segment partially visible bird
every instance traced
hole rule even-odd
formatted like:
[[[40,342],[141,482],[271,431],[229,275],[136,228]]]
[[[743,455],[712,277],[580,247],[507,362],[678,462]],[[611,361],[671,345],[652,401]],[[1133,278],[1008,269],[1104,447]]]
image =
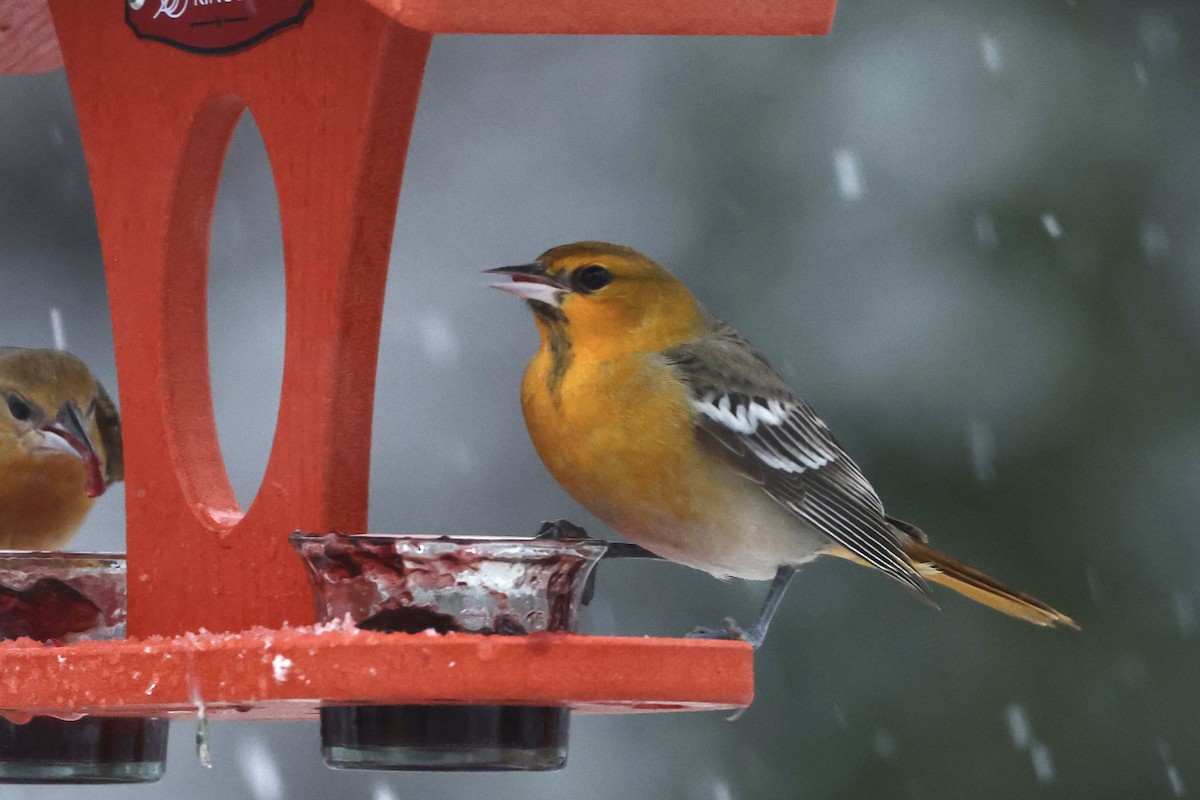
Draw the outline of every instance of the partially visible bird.
[[[83,361],[68,353],[55,350],[0,348],[0,549],[51,550],[62,548],[78,529],[95,500],[112,483],[122,480],[124,467],[119,416],[113,402]]]
[[[660,556],[720,576],[773,581],[757,621],[746,630],[704,631],[705,636],[735,635],[759,646],[796,567],[821,555],[834,555],[880,570],[934,606],[925,580],[944,584],[974,600],[1035,624],[1076,626],[1070,618],[1047,605],[933,549],[918,528],[887,516],[874,489],[813,410],[790,390],[769,363],[737,331],[705,312],[681,282],[652,259],[627,247],[599,242],[580,242],[550,249],[532,263],[489,270],[512,280],[491,285],[529,301],[542,341],[523,378],[521,396],[525,421],[538,454],[554,478],[587,509],[631,541]]]

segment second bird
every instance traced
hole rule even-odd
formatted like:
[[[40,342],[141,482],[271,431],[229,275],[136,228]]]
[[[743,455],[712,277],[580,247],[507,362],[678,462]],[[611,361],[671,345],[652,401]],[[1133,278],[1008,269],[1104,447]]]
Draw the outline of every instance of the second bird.
[[[66,544],[78,529],[94,501],[112,483],[123,479],[123,456],[119,418],[114,403],[83,362],[71,354],[54,350],[0,348],[0,549],[55,550]]]
[[[871,484],[808,405],[795,395],[771,366],[737,331],[708,314],[680,281],[653,260],[629,248],[601,242],[582,242],[550,249],[533,263],[488,270],[512,279],[493,286],[529,301],[542,341],[525,374],[521,394],[525,420],[537,452],[554,478],[584,507],[633,542],[665,558],[718,576],[773,581],[758,620],[746,630],[710,631],[711,636],[736,635],[759,647],[796,567],[821,555],[836,555],[884,572],[932,604],[926,580],[942,583],[972,599],[1037,625],[1076,625],[1068,616],[933,549],[920,529],[887,516]]]

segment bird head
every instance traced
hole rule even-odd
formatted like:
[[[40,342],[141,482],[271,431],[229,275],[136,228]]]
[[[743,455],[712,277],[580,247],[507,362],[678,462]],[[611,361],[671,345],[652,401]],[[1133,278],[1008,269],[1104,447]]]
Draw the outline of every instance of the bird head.
[[[58,460],[73,459],[79,462],[87,496],[94,497],[102,495],[108,485],[124,478],[119,418],[111,399],[83,362],[69,353],[53,350],[0,348],[0,449],[38,459]]]
[[[599,351],[658,351],[695,338],[707,315],[680,281],[652,259],[628,247],[607,243],[586,241],[556,247],[545,252],[533,263],[486,270],[489,274],[506,275],[511,281],[490,284],[496,288],[527,300],[544,337],[552,327],[567,325],[573,346]]]

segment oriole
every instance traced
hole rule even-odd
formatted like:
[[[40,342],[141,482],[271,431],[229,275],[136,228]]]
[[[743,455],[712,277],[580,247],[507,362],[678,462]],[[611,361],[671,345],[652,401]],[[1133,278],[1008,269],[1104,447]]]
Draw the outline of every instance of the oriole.
[[[103,494],[109,484],[123,479],[123,457],[119,416],[108,394],[81,360],[71,354],[54,350],[0,348],[0,549],[51,550],[63,547],[78,529],[97,496]]]
[[[1038,625],[1076,625],[1068,616],[933,549],[919,528],[889,517],[871,484],[811,408],[788,388],[769,362],[735,330],[707,313],[679,280],[650,258],[627,247],[599,242],[580,242],[550,249],[533,263],[487,270],[512,279],[492,286],[527,300],[540,333],[540,346],[526,370],[521,387],[522,409],[535,449],[553,477],[582,505],[631,541],[667,559],[725,577],[773,581],[757,621],[747,630],[707,631],[702,635],[738,636],[759,647],[796,567],[821,555],[835,555],[881,570],[933,605],[925,579],[944,584],[974,600]]]

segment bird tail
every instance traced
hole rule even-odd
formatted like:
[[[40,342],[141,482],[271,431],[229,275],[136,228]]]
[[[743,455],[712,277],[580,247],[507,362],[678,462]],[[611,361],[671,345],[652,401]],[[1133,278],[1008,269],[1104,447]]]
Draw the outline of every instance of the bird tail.
[[[1061,624],[1078,630],[1079,626],[1071,618],[1029,595],[1009,587],[993,578],[929,546],[924,540],[924,534],[909,524],[894,520],[888,520],[898,529],[901,546],[921,575],[932,582],[946,586],[975,601],[1014,617],[1022,619],[1037,625],[1051,627]]]

